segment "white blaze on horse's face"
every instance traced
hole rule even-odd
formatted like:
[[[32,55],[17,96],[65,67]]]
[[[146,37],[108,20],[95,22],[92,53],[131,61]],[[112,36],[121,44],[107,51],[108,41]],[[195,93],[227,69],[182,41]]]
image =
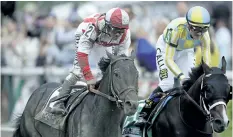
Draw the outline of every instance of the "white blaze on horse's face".
[[[219,133],[223,131],[227,128],[229,124],[229,120],[227,115],[226,106],[225,102],[221,101],[217,102],[210,106],[210,111],[213,110],[216,112],[216,111],[220,111],[219,112],[218,114],[214,114],[215,116],[213,117],[215,117],[213,122],[214,126],[214,130]]]
[[[221,104],[222,110],[222,115],[221,113],[224,123],[225,130],[227,128],[229,124],[229,120],[227,115],[226,106],[222,105]]]

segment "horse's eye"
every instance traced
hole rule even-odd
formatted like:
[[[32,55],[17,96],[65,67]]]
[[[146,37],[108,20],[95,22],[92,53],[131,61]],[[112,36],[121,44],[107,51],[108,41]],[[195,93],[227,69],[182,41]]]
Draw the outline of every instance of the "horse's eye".
[[[119,77],[119,74],[116,72],[114,72],[114,75],[117,77]]]

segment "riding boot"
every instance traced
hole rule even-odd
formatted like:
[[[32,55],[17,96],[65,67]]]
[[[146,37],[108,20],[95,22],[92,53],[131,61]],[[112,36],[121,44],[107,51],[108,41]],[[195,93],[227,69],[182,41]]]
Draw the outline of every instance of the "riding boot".
[[[54,102],[53,108],[52,106],[51,110],[51,113],[57,114],[61,114],[65,115],[66,113],[65,102],[69,96],[70,92],[71,92],[71,88],[70,87],[75,84],[78,80],[78,79],[74,74],[70,73],[66,78],[66,79],[63,84],[62,87],[61,91],[59,93],[58,98],[61,98]]]
[[[162,89],[158,86],[152,93],[149,98],[145,101],[146,104],[145,105],[139,114],[138,120],[136,121],[134,125],[137,126],[141,126],[147,123],[147,120],[150,114],[153,109],[159,102],[163,94],[163,93]]]

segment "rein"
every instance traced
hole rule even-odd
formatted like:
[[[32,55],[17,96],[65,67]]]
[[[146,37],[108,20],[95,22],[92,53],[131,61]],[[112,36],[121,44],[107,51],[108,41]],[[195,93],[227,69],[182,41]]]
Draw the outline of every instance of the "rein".
[[[181,115],[181,107],[180,106],[181,102],[180,104],[181,97],[180,95],[179,100],[179,114],[182,121],[186,126],[196,131],[197,132],[201,133],[202,134],[207,134],[212,135],[213,133],[213,131],[211,132],[210,133],[199,130],[192,127],[188,124],[187,124]],[[186,96],[188,96],[189,100],[191,98],[192,103],[195,104],[196,107],[203,112],[203,111],[197,103],[185,92],[187,91],[184,91]],[[210,115],[204,115],[207,116],[207,119],[205,120],[210,121],[212,120],[210,116],[209,118]]]
[[[134,87],[130,87],[126,88],[119,92],[117,93],[121,93],[117,95],[114,89],[113,82],[111,75],[111,71],[112,67],[113,64],[120,60],[129,60],[133,61],[134,60],[128,57],[120,57],[115,60],[111,62],[110,63],[108,67],[110,72],[109,71],[110,76],[109,74],[110,83],[108,87],[108,92],[110,88],[110,90],[113,95],[113,96],[108,95],[98,90],[90,88],[89,91],[90,91],[107,99],[113,102],[116,102],[118,108],[122,107],[123,105],[122,106],[123,101],[119,99],[119,95],[120,95],[126,91],[127,91],[127,93],[131,91],[135,91],[135,88]]]
[[[207,117],[207,121],[209,121],[211,119],[210,110],[216,106],[221,104],[223,103],[218,103],[218,102],[214,104],[209,107],[209,111],[207,108],[204,101],[202,96],[200,94],[200,104],[197,104],[196,101],[195,102],[191,96],[190,98],[190,95],[186,92],[184,92],[185,94],[188,98],[195,106],[198,110],[202,112],[202,114],[206,116]],[[203,89],[203,80],[205,75],[203,73],[201,80],[202,79],[201,83],[201,87],[200,91],[201,90]],[[188,92],[193,88],[191,87]],[[199,105],[203,105],[203,109],[201,106]]]
[[[196,103],[196,100],[195,102],[191,96],[190,98],[190,96],[185,90],[184,92],[185,96],[189,97],[188,98],[195,106],[206,118],[206,122],[211,122],[213,119],[213,117],[211,117],[210,110],[216,106],[221,104],[223,103],[215,103],[209,107],[209,111],[207,108],[205,104],[202,96],[200,94],[200,105]],[[180,99],[181,101],[181,95],[179,98],[179,109],[180,117],[183,123],[188,127],[193,129],[197,132],[204,134],[211,134],[214,132],[209,133],[202,131],[196,129],[187,124],[183,118],[182,118],[181,113],[181,109],[180,105],[181,107],[180,103],[181,105]],[[203,86],[203,80],[205,75],[202,75],[201,88],[200,90],[202,90]],[[200,106],[202,102],[204,109]],[[193,88],[191,87],[188,92]]]

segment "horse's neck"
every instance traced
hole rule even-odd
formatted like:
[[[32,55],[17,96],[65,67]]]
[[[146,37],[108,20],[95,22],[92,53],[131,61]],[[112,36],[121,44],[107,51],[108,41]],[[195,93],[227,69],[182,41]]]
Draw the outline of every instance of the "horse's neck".
[[[120,125],[117,123],[120,123],[122,116],[123,110],[118,108],[116,104],[116,102],[113,102],[109,100],[108,99],[98,95],[96,95],[96,104],[99,104],[95,106],[98,108],[96,109],[100,110],[96,115],[102,119],[104,121],[106,121],[105,124],[106,125],[109,127],[109,125]],[[110,85],[110,80],[108,76],[107,76],[102,79],[99,87],[99,91],[111,96],[112,96],[111,91],[110,92],[111,88],[109,87]],[[114,123],[116,124],[113,124]]]
[[[93,119],[94,117],[93,121],[94,125],[96,125],[98,126],[94,128],[92,132],[96,134],[95,136],[106,137],[119,137],[121,132],[121,127],[120,129],[121,121],[123,121],[124,113],[122,109],[117,108],[116,103],[109,100],[108,99],[98,95],[95,95],[95,103],[94,101],[95,107],[95,111],[96,109]],[[101,93],[103,91],[101,87],[100,89]]]
[[[108,75],[104,75],[99,86],[99,91],[100,91],[108,95],[112,94],[111,93],[109,86],[110,84],[110,79]],[[109,75],[111,75],[110,73]]]
[[[194,83],[191,88],[187,91],[190,97],[198,104],[199,104],[200,100],[201,85],[202,78],[200,76],[197,81],[197,82]]]
[[[184,120],[188,125],[193,127],[194,128],[201,130],[205,130],[206,126],[206,121],[205,117],[201,111],[194,104],[191,100],[184,96],[185,99],[182,99],[180,103],[181,104],[181,108],[182,114],[181,114]],[[189,89],[188,93],[191,98],[196,102],[196,104],[200,106],[200,101],[201,83],[201,78],[199,78],[197,82],[196,81],[190,89]]]
[[[88,96],[87,101],[90,103],[85,104],[85,105],[82,111],[82,117],[80,123],[82,124],[77,124],[77,125],[81,126],[81,130],[78,130],[80,136],[77,137],[119,137],[121,132],[121,131],[120,127],[123,116],[122,110],[117,108],[113,101],[112,103],[107,99],[101,96],[97,95],[92,95]],[[79,117],[78,115],[77,118]]]

